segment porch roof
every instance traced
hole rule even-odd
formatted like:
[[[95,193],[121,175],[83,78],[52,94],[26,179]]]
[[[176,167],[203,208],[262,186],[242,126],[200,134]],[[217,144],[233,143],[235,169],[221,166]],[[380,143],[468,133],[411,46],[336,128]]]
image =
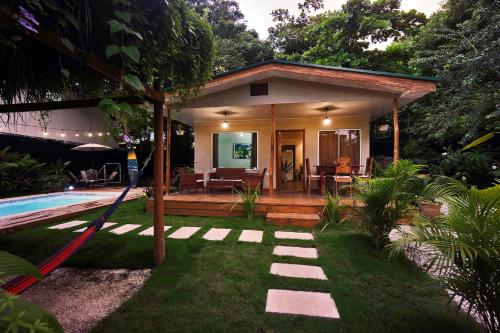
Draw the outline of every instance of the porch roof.
[[[392,100],[397,97],[399,106],[405,105],[423,96],[436,90],[436,79],[429,77],[310,64],[276,60],[270,60],[217,75],[205,85],[200,96],[182,107],[173,104],[169,95],[166,100],[171,104],[173,118],[191,125],[204,122],[216,122],[224,118],[225,111],[232,120],[261,119],[270,119],[269,104],[276,104],[276,118],[319,118],[324,116],[324,111],[327,107],[330,116],[368,116],[373,120],[391,111]],[[250,88],[251,83],[268,83],[268,95],[258,96],[250,96]]]

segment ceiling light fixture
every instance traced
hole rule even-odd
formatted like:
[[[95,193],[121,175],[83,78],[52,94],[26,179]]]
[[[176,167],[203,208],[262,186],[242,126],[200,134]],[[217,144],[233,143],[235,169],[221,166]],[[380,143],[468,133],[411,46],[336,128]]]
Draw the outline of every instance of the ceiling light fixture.
[[[229,124],[227,120],[227,112],[225,112],[224,115],[224,120],[221,126],[222,126],[223,129],[225,129],[229,128]]]
[[[322,122],[323,124],[323,125],[327,126],[331,124],[331,120],[328,116],[328,108],[325,108],[325,116]]]

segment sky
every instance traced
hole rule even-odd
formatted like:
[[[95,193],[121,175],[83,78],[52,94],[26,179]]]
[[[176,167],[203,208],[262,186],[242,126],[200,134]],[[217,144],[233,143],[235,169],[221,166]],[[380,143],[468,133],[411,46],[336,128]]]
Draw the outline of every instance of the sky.
[[[267,29],[273,25],[272,19],[270,14],[273,9],[284,8],[289,9],[291,14],[298,14],[297,4],[301,1],[295,0],[236,0],[240,5],[241,10],[245,16],[249,29],[254,29],[258,32],[261,39],[267,38],[268,34]],[[428,16],[440,8],[440,4],[443,0],[402,0],[401,8],[404,10],[415,9],[426,14]],[[337,9],[340,9],[342,4],[346,2],[346,0],[324,0],[325,7],[322,11]]]

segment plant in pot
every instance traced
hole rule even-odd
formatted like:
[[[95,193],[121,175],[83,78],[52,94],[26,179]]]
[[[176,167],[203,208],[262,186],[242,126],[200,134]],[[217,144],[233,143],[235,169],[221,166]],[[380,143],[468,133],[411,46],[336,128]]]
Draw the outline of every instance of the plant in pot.
[[[432,220],[441,214],[442,203],[438,201],[432,190],[435,184],[430,177],[423,178],[421,190],[417,192],[419,192],[417,198],[417,204],[419,208],[419,212],[427,218]]]

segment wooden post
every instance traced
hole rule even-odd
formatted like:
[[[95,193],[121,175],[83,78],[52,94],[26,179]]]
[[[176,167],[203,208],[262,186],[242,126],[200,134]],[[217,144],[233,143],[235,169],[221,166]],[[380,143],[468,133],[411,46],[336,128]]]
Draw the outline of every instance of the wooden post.
[[[392,106],[393,116],[394,137],[394,154],[393,159],[396,163],[399,159],[399,130],[398,109],[398,98],[393,98],[393,102]]]
[[[158,265],[162,264],[165,259],[164,217],[163,185],[163,102],[154,102],[154,136],[155,140],[154,163],[154,210],[153,214],[154,224],[154,263]]]
[[[272,196],[274,191],[274,179],[275,157],[275,134],[276,130],[275,121],[275,105],[271,103],[271,141],[270,154],[269,175],[269,195]]]
[[[171,176],[170,168],[171,158],[170,160],[171,144],[171,108],[168,108],[168,117],[166,121],[166,142],[165,163],[165,191],[167,195],[170,193],[170,174]]]

